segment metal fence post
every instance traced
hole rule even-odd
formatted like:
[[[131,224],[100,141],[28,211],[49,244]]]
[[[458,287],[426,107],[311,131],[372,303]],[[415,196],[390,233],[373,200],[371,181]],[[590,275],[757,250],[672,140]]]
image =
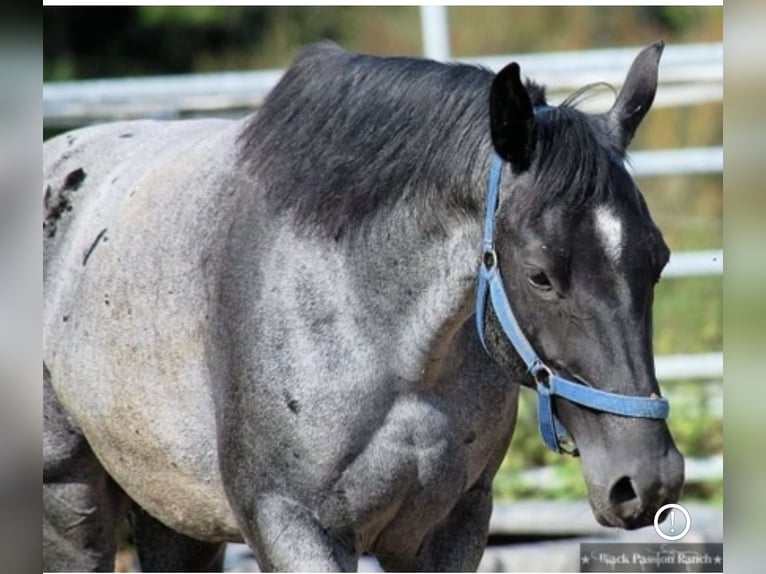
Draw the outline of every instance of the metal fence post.
[[[445,61],[450,58],[449,31],[447,11],[447,7],[443,6],[430,5],[420,7],[423,51],[425,57],[436,60]]]

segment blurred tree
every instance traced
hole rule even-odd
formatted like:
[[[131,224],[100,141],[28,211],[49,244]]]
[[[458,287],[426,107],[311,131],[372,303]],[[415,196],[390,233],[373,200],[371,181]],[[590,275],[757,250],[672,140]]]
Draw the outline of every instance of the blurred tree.
[[[681,34],[692,28],[695,28],[700,22],[703,14],[693,6],[646,6],[641,8],[638,13],[645,21],[650,22],[662,27],[675,34]]]
[[[356,49],[370,49],[372,43],[380,51],[417,52],[420,43],[416,8],[407,7],[320,7],[316,6],[246,7],[195,6],[190,7],[148,6],[82,7],[46,7],[43,13],[45,80],[61,80],[77,78],[132,76],[287,65],[300,45],[323,39],[330,39]],[[404,27],[409,38],[403,43],[395,30]],[[411,25],[401,27],[403,11]],[[371,26],[378,29],[371,34]]]
[[[115,7],[48,7],[43,11],[44,38],[45,79],[64,79],[72,77],[98,77],[189,72],[195,68],[195,60],[204,52],[222,53],[230,50],[247,51],[258,43],[270,12],[263,7],[248,8],[194,7],[172,8],[159,6]]]

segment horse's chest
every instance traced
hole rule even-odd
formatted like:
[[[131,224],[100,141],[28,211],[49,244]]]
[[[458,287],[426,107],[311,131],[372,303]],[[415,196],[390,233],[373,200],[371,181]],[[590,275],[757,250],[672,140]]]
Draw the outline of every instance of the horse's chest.
[[[373,433],[363,450],[343,472],[335,487],[335,492],[342,492],[362,546],[368,547],[391,532],[408,533],[413,542],[424,535],[448,513],[461,496],[483,472],[487,462],[486,450],[477,438],[477,431],[455,423],[455,413],[443,408],[436,402],[416,397],[406,397],[396,401],[380,427]]]

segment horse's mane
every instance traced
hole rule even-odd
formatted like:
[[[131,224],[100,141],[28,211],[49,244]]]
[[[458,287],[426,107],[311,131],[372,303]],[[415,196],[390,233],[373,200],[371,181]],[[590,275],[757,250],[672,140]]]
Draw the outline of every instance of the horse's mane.
[[[291,210],[298,224],[335,238],[357,230],[376,213],[403,201],[412,203],[412,208],[431,214],[437,204],[473,213],[478,209],[474,179],[483,178],[489,152],[489,90],[494,74],[481,67],[462,64],[445,64],[417,58],[368,56],[350,53],[327,41],[304,49],[243,130],[239,143],[242,162],[265,190],[266,203],[275,214]],[[538,171],[548,190],[566,187],[582,195],[593,185],[579,185],[595,176],[601,177],[600,159],[591,153],[595,146],[588,117],[566,104],[541,117],[538,139],[547,167]],[[545,105],[545,87],[530,81],[525,85],[534,105]],[[550,196],[540,198],[547,204],[554,199]],[[581,157],[561,157],[573,153]],[[573,129],[561,129],[570,124]]]

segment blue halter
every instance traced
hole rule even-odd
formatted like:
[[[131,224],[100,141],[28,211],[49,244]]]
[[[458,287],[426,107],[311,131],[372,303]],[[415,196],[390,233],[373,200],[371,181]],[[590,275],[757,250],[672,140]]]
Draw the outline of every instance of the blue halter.
[[[538,422],[541,435],[546,445],[555,452],[565,452],[575,456],[579,454],[564,426],[554,412],[553,396],[558,396],[572,402],[595,410],[624,416],[657,419],[666,419],[670,408],[667,399],[658,397],[647,398],[607,392],[569,380],[558,375],[542,361],[522,332],[512,310],[502,282],[493,241],[493,232],[495,213],[498,206],[498,194],[503,161],[494,151],[491,158],[482,246],[483,255],[478,275],[475,318],[479,337],[483,346],[487,350],[484,334],[484,318],[487,296],[505,334],[526,365],[535,382],[538,396]]]

